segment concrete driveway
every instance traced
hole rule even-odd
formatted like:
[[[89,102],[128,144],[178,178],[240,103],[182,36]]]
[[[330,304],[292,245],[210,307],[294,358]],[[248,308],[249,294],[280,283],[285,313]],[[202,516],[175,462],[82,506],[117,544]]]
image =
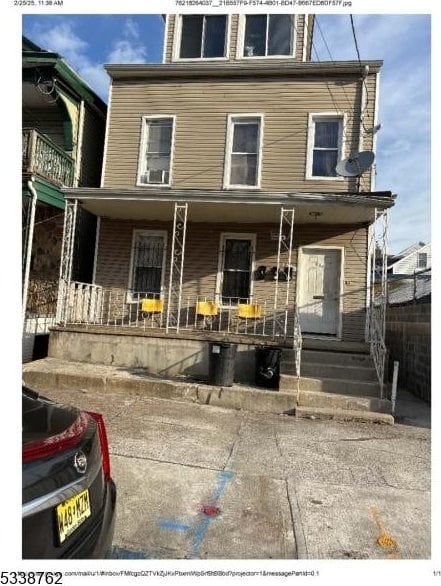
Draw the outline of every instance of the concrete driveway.
[[[50,392],[51,398],[102,412],[105,416],[111,451],[112,473],[118,488],[118,511],[113,556],[117,558],[192,559],[425,559],[430,558],[430,429],[416,426],[301,420],[288,416],[237,411],[172,400],[74,389]]]

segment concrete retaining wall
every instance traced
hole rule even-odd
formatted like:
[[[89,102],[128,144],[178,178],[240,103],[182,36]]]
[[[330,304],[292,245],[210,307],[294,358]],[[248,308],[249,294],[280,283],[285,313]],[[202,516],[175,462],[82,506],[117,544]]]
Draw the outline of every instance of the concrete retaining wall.
[[[389,307],[387,311],[386,334],[386,345],[389,351],[391,364],[395,360],[399,360],[399,377],[398,382],[399,386],[406,389],[431,404],[431,304],[415,304]]]
[[[54,358],[78,362],[83,362],[132,368],[146,368],[150,373],[165,376],[187,375],[204,380],[208,378],[209,358],[209,343],[201,340],[193,340],[131,335],[83,333],[53,330],[50,336],[48,356]],[[254,383],[255,359],[255,345],[238,344],[235,366],[235,381],[241,383]]]

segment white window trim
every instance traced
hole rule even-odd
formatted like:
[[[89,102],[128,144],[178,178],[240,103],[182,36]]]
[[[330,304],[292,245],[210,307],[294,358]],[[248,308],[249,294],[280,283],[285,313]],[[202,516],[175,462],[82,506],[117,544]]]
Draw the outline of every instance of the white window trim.
[[[312,175],[313,155],[315,128],[315,119],[337,118],[341,118],[341,129],[338,146],[338,160],[344,158],[345,154],[345,137],[347,118],[345,113],[333,111],[335,112],[327,112],[309,113],[308,123],[307,142],[306,165],[305,180],[336,181],[342,181],[345,179],[337,174],[335,177],[317,176]]]
[[[292,44],[292,53],[288,55],[271,55],[249,56],[244,56],[245,28],[247,14],[239,14],[238,34],[238,38],[236,54],[236,58],[242,60],[271,59],[279,59],[295,57],[296,53],[296,47],[297,37],[296,33],[297,29],[297,14],[292,15],[293,17]],[[277,13],[271,13],[272,15]]]
[[[304,255],[303,251],[309,249],[336,250],[340,251],[340,277],[339,312],[336,336],[331,337],[326,334],[321,335],[317,334],[302,333],[303,337],[310,338],[321,339],[321,338],[338,341],[342,340],[343,323],[344,305],[343,306],[345,292],[344,287],[345,279],[344,275],[345,261],[345,247],[335,246],[307,245],[299,247],[298,252],[298,266],[296,284],[296,306],[299,307],[301,291],[302,266],[304,263]]]
[[[164,281],[166,269],[167,241],[167,237],[168,235],[166,230],[135,229],[134,228],[132,236],[131,252],[130,257],[129,271],[127,302],[138,302],[138,294],[133,292],[132,286],[133,272],[133,266],[135,250],[135,244],[137,235],[140,234],[151,236],[161,236],[164,241],[163,254],[160,289],[160,298],[164,299]]]
[[[308,41],[309,25],[310,19],[310,15],[305,13],[304,17],[303,36],[302,58],[302,62],[306,62],[307,47]]]
[[[175,22],[173,39],[172,58],[172,62],[190,62],[213,61],[225,61],[229,60],[231,29],[231,14],[219,14],[219,16],[227,16],[225,47],[225,56],[221,57],[210,57],[188,58],[183,58],[179,57],[182,34],[182,18],[186,14],[176,15]],[[199,16],[211,16],[216,14],[214,13],[206,15],[202,14]]]
[[[150,188],[156,188],[169,187],[172,185],[172,181],[175,144],[176,115],[166,114],[159,114],[157,115],[148,115],[142,116],[141,121],[140,143],[139,148],[138,165],[136,185],[137,187]],[[172,134],[170,158],[170,162],[169,179],[168,183],[159,184],[154,182],[150,184],[141,182],[140,178],[143,173],[144,160],[146,155],[147,139],[147,120],[164,119],[166,118],[172,119]]]
[[[262,159],[263,143],[264,117],[263,113],[237,113],[237,114],[228,114],[225,154],[224,172],[223,189],[232,189],[255,190],[261,188],[261,171]],[[247,118],[259,120],[259,134],[257,160],[257,185],[237,185],[229,183],[231,170],[231,161],[233,138],[233,131],[235,119],[247,119]]]
[[[163,50],[162,63],[165,64],[167,60],[167,52],[169,40],[170,15],[166,13],[165,18],[164,36],[163,45]]]
[[[250,277],[250,285],[249,298],[251,302],[253,299],[253,278],[255,270],[256,239],[256,233],[238,233],[222,232],[220,236],[218,256],[218,268],[216,282],[215,302],[220,305],[223,309],[227,309],[231,307],[237,307],[237,304],[221,304],[222,282],[223,273],[222,269],[223,265],[223,252],[225,245],[225,241],[229,239],[242,240],[251,240],[252,251]]]

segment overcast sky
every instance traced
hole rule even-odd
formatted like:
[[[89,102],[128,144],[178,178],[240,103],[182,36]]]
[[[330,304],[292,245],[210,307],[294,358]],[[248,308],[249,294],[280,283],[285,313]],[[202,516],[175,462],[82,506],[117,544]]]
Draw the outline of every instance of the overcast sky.
[[[384,63],[381,75],[379,111],[380,130],[377,134],[377,190],[390,190],[399,196],[390,217],[389,250],[394,253],[417,241],[430,242],[430,78],[430,15],[359,15],[353,16],[361,59],[383,59]],[[102,63],[157,63],[162,61],[164,24],[161,15],[23,15],[23,33],[40,46],[60,53],[103,99],[107,102],[108,78]],[[357,59],[349,15],[321,15],[317,17],[314,39],[313,59],[322,61],[348,59]]]

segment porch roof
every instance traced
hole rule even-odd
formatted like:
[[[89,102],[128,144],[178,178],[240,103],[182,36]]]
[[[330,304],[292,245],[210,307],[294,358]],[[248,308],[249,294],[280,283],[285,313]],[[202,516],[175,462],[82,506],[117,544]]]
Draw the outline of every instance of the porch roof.
[[[214,190],[131,188],[127,189],[111,188],[63,188],[66,199],[73,200],[78,199],[83,208],[96,215],[122,219],[146,219],[162,221],[173,220],[174,202],[189,203],[188,221],[197,222],[211,222],[270,223],[279,221],[281,206],[289,207],[294,206],[296,211],[296,223],[372,223],[375,219],[375,209],[385,209],[393,206],[395,197],[391,192],[328,193],[247,191],[235,190]]]

